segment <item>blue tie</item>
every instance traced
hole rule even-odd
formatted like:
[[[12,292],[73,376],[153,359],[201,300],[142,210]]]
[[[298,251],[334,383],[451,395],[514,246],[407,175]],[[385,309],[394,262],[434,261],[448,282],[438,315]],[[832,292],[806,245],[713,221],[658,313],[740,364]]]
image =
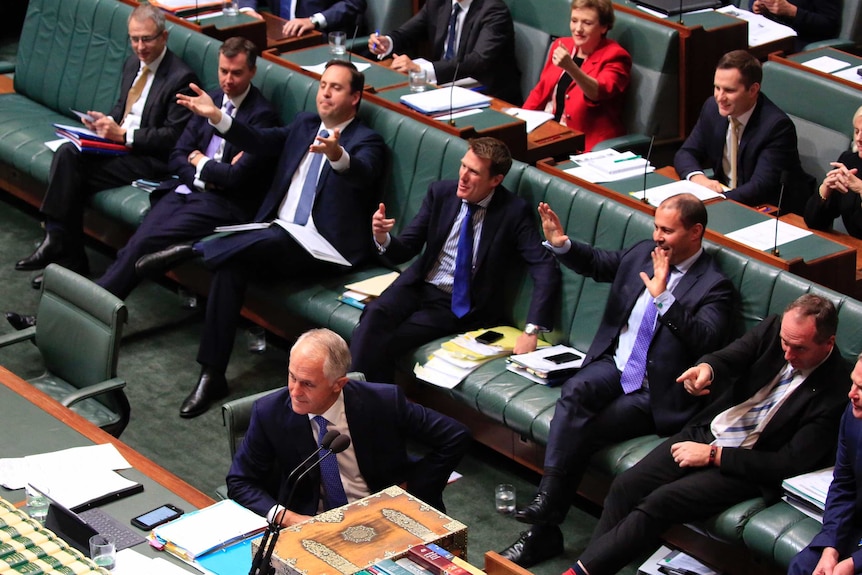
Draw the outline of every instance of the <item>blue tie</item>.
[[[286,20],[291,20],[291,12],[292,0],[280,0],[280,12],[278,15],[282,18]]]
[[[461,10],[461,5],[456,3],[453,7],[449,21],[448,30],[448,36],[446,49],[444,55],[444,60],[451,60],[455,58],[455,50],[456,30],[457,18]]]
[[[632,351],[621,375],[621,385],[624,393],[629,394],[641,388],[646,371],[646,361],[648,352],[653,335],[657,310],[655,304],[650,300],[641,321]]]
[[[460,318],[467,314],[471,308],[470,295],[470,288],[472,269],[474,238],[473,216],[478,206],[474,204],[467,203],[467,212],[462,221],[460,231],[456,256],[455,269],[453,277],[453,287],[451,307],[453,313]]]
[[[304,226],[308,220],[312,210],[323,154],[321,153],[313,153],[311,163],[305,180],[302,187],[300,197],[294,217],[294,223]],[[326,138],[330,135],[326,129],[319,131],[319,136]]]
[[[325,510],[329,510],[347,504],[347,500],[341,480],[338,468],[337,459],[337,455],[333,454],[323,459],[320,465],[321,479],[324,491]],[[314,417],[314,421],[318,424],[319,429],[318,434],[318,446],[328,431],[327,426],[329,422],[323,417],[318,415]],[[321,452],[321,457],[326,453]]]

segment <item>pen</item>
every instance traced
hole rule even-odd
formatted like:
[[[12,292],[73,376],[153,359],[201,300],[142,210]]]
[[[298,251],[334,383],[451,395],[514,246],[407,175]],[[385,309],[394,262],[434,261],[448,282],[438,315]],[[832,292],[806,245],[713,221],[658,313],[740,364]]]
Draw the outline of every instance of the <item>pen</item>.
[[[375,41],[372,45],[372,47],[375,51],[377,48],[378,47],[376,42]],[[380,34],[379,29],[375,31],[375,36],[379,37]]]
[[[631,160],[640,159],[643,157],[640,155],[636,155],[630,157],[622,158],[615,160],[614,159],[614,163],[618,163]]]

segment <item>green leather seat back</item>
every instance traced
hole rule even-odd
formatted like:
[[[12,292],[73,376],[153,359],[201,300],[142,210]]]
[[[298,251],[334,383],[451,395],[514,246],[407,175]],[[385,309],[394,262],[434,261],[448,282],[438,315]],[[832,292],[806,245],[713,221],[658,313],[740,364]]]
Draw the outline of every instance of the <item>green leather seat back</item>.
[[[520,87],[523,98],[527,97],[538,81],[548,56],[551,43],[551,36],[545,31],[520,22],[514,21],[515,37],[515,55],[518,67],[521,73],[521,80]]]
[[[279,113],[284,124],[289,124],[298,112],[316,110],[315,101],[318,83],[313,78],[293,71],[283,66],[258,58],[257,69],[253,82]]]
[[[816,178],[819,184],[831,168],[829,163],[835,161],[841,153],[849,149],[853,130],[852,121],[853,115],[862,102],[859,90],[822,77],[775,62],[766,62],[763,66],[762,92],[768,97],[792,119],[796,127],[800,159],[804,170]]]
[[[387,34],[408,20],[413,15],[411,2],[400,0],[368,0],[365,14],[366,28],[369,33],[378,31],[382,34]],[[348,36],[353,32],[350,30]]]

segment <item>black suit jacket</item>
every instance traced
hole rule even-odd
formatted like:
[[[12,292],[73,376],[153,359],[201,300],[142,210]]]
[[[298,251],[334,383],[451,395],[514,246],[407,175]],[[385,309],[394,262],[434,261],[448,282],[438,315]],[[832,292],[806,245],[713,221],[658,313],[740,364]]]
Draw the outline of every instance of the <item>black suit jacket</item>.
[[[733,287],[709,254],[704,251],[673,289],[675,301],[665,313],[658,315],[658,324],[647,355],[647,373],[652,411],[658,433],[664,435],[677,431],[704,405],[704,399],[691,397],[675,379],[701,355],[717,348],[726,341],[733,300]],[[569,252],[558,256],[561,262],[578,273],[590,277],[599,282],[612,282],[603,317],[584,361],[584,366],[603,356],[615,354],[618,336],[627,323],[633,307],[645,288],[639,275],[641,271],[651,277],[654,273],[651,256],[655,243],[647,239],[626,250],[614,251],[602,250],[574,241]]]
[[[825,361],[813,371],[777,411],[751,449],[723,448],[720,468],[723,474],[748,479],[762,485],[765,497],[772,500],[780,496],[780,484],[783,479],[833,464],[839,421],[847,402],[846,396],[850,382],[850,367],[841,356],[836,346]],[[691,420],[690,425],[709,425],[716,415],[747,400],[775,377],[786,363],[780,340],[781,317],[774,315],[765,319],[741,337],[723,349],[704,356],[698,361],[710,364],[714,372],[711,395],[715,398],[709,406]]]
[[[274,165],[271,161],[259,155],[245,153],[235,164],[231,162],[241,150],[235,145],[226,141],[221,163],[211,160],[207,162],[201,172],[201,180],[207,184],[206,192],[211,195],[226,198],[241,209],[247,218],[251,218],[258,208],[271,181]],[[193,150],[205,151],[217,130],[203,117],[192,116],[170,156],[169,165],[170,171],[178,176],[177,186],[181,182],[194,191],[196,168],[186,159]],[[257,88],[253,85],[235,114],[235,119],[255,128],[267,128],[280,125],[279,115]],[[214,90],[209,94],[217,106],[223,106],[225,95],[221,90]]]
[[[781,208],[801,214],[806,201],[814,189],[814,179],[802,170],[798,153],[796,130],[790,118],[764,95],[760,93],[754,110],[741,136],[738,153],[738,187],[726,193],[726,197],[754,207],[763,203],[778,204],[782,171],[786,171],[789,175]],[[717,104],[712,97],[705,102],[696,126],[674,157],[674,166],[680,177],[685,178],[692,172],[712,168],[717,180],[726,183],[730,176],[724,173],[722,162],[729,119],[719,114]]]
[[[840,32],[842,15],[842,0],[788,0],[791,5],[797,6],[797,15],[792,18],[777,17],[768,13],[762,14],[792,28],[798,33],[795,43],[796,51],[802,50],[806,44],[821,40],[836,38]],[[749,0],[749,11],[753,5],[755,0]]]
[[[359,265],[373,254],[368,239],[371,235],[371,215],[376,207],[380,192],[379,179],[383,173],[385,148],[382,138],[355,118],[340,135],[340,143],[350,155],[350,168],[345,172],[337,174],[325,160],[318,182],[312,213],[316,228],[352,265]],[[318,115],[306,112],[298,113],[288,126],[256,130],[239,121],[234,121],[231,128],[225,135],[226,140],[249,152],[263,156],[279,156],[275,177],[255,217],[255,221],[269,221],[275,218],[278,209],[288,189],[293,175],[316,135],[321,121]]]
[[[513,21],[504,0],[473,0],[464,22],[456,58],[449,61],[443,60],[449,20],[452,9],[452,0],[427,0],[418,13],[397,29],[389,34],[393,41],[393,52],[416,54],[417,43],[424,42],[430,44],[430,52],[427,56],[433,63],[438,83],[452,82],[457,66],[459,78],[474,77],[485,86],[487,93],[512,103],[522,103],[520,92],[520,75],[515,58]]]
[[[195,73],[177,56],[168,49],[153,79],[152,85],[143,110],[140,128],[135,132],[132,153],[145,154],[166,162],[170,153],[192,115],[191,111],[176,103],[176,93],[181,92],[190,94],[189,83],[199,83]],[[126,61],[123,67],[119,99],[109,114],[118,123],[122,122],[127,96],[140,67],[140,60],[133,54]]]
[[[351,381],[343,389],[349,433],[361,474],[372,493],[390,486],[406,482],[408,492],[434,506],[443,510],[442,492],[450,474],[469,446],[470,434],[465,426],[451,418],[407,400],[399,386]],[[289,391],[285,389],[255,401],[248,431],[233,461],[226,479],[230,497],[260,515],[265,515],[279,497],[284,498],[291,488],[284,483],[291,471],[316,450],[309,417],[293,413]],[[291,510],[307,515],[317,514],[320,493],[320,474],[316,468],[299,484]],[[420,460],[411,460],[407,452],[407,441],[429,448]]]
[[[502,317],[506,281],[515,257],[526,263],[533,280],[533,292],[527,321],[549,329],[553,327],[554,308],[560,285],[560,272],[553,257],[541,244],[532,210],[524,200],[515,196],[502,186],[498,186],[487,209],[478,248],[471,286],[471,316],[485,318],[489,321]],[[415,256],[425,248],[418,260],[400,275],[393,286],[410,285],[424,282],[442,249],[463,202],[456,195],[457,181],[432,182],[418,214],[398,237],[393,237],[385,255],[392,263],[401,263]]]

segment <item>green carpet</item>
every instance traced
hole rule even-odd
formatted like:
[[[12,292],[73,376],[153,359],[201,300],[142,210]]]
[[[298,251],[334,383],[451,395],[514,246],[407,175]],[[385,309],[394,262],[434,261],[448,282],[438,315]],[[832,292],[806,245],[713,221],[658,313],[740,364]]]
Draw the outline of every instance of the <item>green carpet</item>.
[[[132,410],[131,421],[121,440],[204,492],[214,496],[214,489],[223,483],[230,462],[226,434],[219,409],[213,409],[198,418],[186,421],[178,416],[178,407],[195,382],[200,368],[195,360],[202,321],[202,310],[184,310],[176,293],[169,286],[146,281],[127,299],[129,322],[125,329],[118,374],[125,379]],[[523,527],[512,518],[495,513],[493,488],[499,483],[513,483],[521,503],[533,496],[538,477],[477,443],[457,469],[464,476],[446,489],[445,496],[448,514],[468,525],[468,557],[471,562],[481,567],[485,551],[503,549],[516,538]],[[29,287],[30,273],[14,271],[14,261],[29,255],[43,236],[35,210],[4,197],[0,204],[0,311],[35,312],[39,293]],[[269,336],[267,352],[255,355],[246,351],[244,333],[239,334],[228,371],[232,399],[284,385],[288,345]],[[576,558],[588,540],[597,519],[582,510],[572,509],[563,528],[566,538],[566,555],[531,569],[538,575],[561,574]],[[23,344],[0,350],[0,363],[24,378],[40,374],[39,352],[31,344]],[[111,253],[88,248],[94,278],[99,276],[110,261]],[[1,319],[0,333],[8,333],[13,329]],[[621,573],[628,575],[638,572],[634,563]]]

